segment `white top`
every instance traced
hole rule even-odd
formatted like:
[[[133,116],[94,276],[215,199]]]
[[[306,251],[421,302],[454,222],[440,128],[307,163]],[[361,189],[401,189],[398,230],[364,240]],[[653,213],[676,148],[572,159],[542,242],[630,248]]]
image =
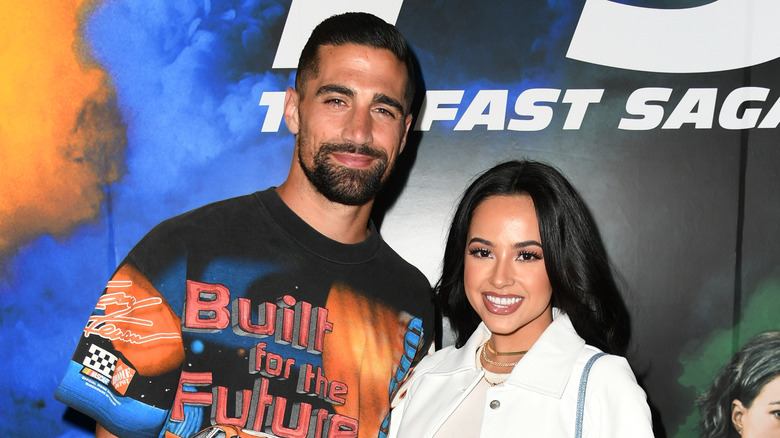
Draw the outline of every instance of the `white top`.
[[[440,429],[435,433],[434,438],[470,437],[479,436],[482,421],[482,417],[474,414],[484,411],[487,390],[492,386],[503,383],[509,375],[509,373],[494,373],[484,369],[481,364],[480,357],[485,344],[482,344],[477,350],[475,354],[475,362],[478,369],[483,369],[485,373],[484,377],[474,388],[452,414],[447,419]]]
[[[484,399],[480,402],[477,395],[480,382],[484,382],[484,370],[477,366],[474,353],[492,334],[482,323],[462,348],[447,347],[423,359],[416,367],[394,401],[388,438],[433,438],[450,417],[460,417],[457,412],[462,403],[470,403],[469,417],[481,417],[478,434],[468,435],[461,433],[453,436],[465,436],[498,438],[504,436],[573,437],[579,381],[584,365],[598,349],[588,345],[575,331],[568,316],[554,308],[552,323],[513,370],[502,385],[484,387]],[[583,438],[645,438],[653,436],[651,416],[644,391],[639,387],[626,360],[620,356],[608,355],[596,361],[590,373],[585,401]]]

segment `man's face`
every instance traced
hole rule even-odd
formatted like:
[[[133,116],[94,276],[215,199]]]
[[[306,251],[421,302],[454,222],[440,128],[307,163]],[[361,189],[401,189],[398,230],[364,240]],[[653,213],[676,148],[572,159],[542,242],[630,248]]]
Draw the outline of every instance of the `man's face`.
[[[330,201],[348,205],[362,205],[374,198],[390,174],[398,156],[403,148],[411,121],[411,115],[405,115],[408,104],[404,99],[407,76],[406,66],[387,50],[352,44],[337,46],[324,46],[319,49],[318,74],[303,83],[302,94],[288,89],[285,105],[285,119],[290,129],[296,136],[297,159],[307,178]]]

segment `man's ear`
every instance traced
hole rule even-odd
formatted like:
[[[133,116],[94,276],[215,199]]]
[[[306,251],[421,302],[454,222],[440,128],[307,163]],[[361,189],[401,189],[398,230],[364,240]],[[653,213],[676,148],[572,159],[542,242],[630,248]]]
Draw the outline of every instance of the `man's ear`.
[[[739,434],[742,435],[743,425],[743,419],[746,409],[740,400],[734,399],[732,402],[731,417],[732,423]]]
[[[298,110],[300,97],[297,91],[290,87],[288,87],[285,94],[284,111],[284,120],[289,130],[295,135],[297,135],[299,130],[299,115]]]
[[[405,130],[403,135],[401,139],[401,142],[399,151],[399,155],[402,153],[406,145],[407,140],[409,131],[411,127],[411,123],[413,119],[413,117],[410,113],[406,116],[405,123]]]

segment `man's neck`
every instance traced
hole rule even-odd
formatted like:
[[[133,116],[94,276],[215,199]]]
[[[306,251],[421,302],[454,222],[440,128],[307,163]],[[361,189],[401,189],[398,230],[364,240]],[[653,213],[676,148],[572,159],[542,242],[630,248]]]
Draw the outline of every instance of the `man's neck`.
[[[353,206],[336,203],[329,200],[312,186],[308,184],[294,184],[289,179],[275,189],[280,197],[291,210],[313,228],[330,239],[347,244],[352,244],[364,241],[369,235],[368,224],[373,200],[364,205]]]

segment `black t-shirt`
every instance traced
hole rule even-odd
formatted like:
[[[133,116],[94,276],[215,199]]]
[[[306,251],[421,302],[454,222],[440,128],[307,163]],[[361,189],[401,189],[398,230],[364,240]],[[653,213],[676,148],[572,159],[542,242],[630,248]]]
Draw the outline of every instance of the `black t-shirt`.
[[[392,388],[429,347],[433,332],[433,311],[428,280],[387,246],[371,223],[369,237],[359,244],[341,244],[320,234],[291,211],[273,189],[211,204],[160,223],[133,248],[107,285],[87,325],[56,398],[90,415],[111,432],[125,436],[191,436],[212,424],[261,432],[274,436],[355,436],[359,423],[362,436],[376,436],[387,413]]]

